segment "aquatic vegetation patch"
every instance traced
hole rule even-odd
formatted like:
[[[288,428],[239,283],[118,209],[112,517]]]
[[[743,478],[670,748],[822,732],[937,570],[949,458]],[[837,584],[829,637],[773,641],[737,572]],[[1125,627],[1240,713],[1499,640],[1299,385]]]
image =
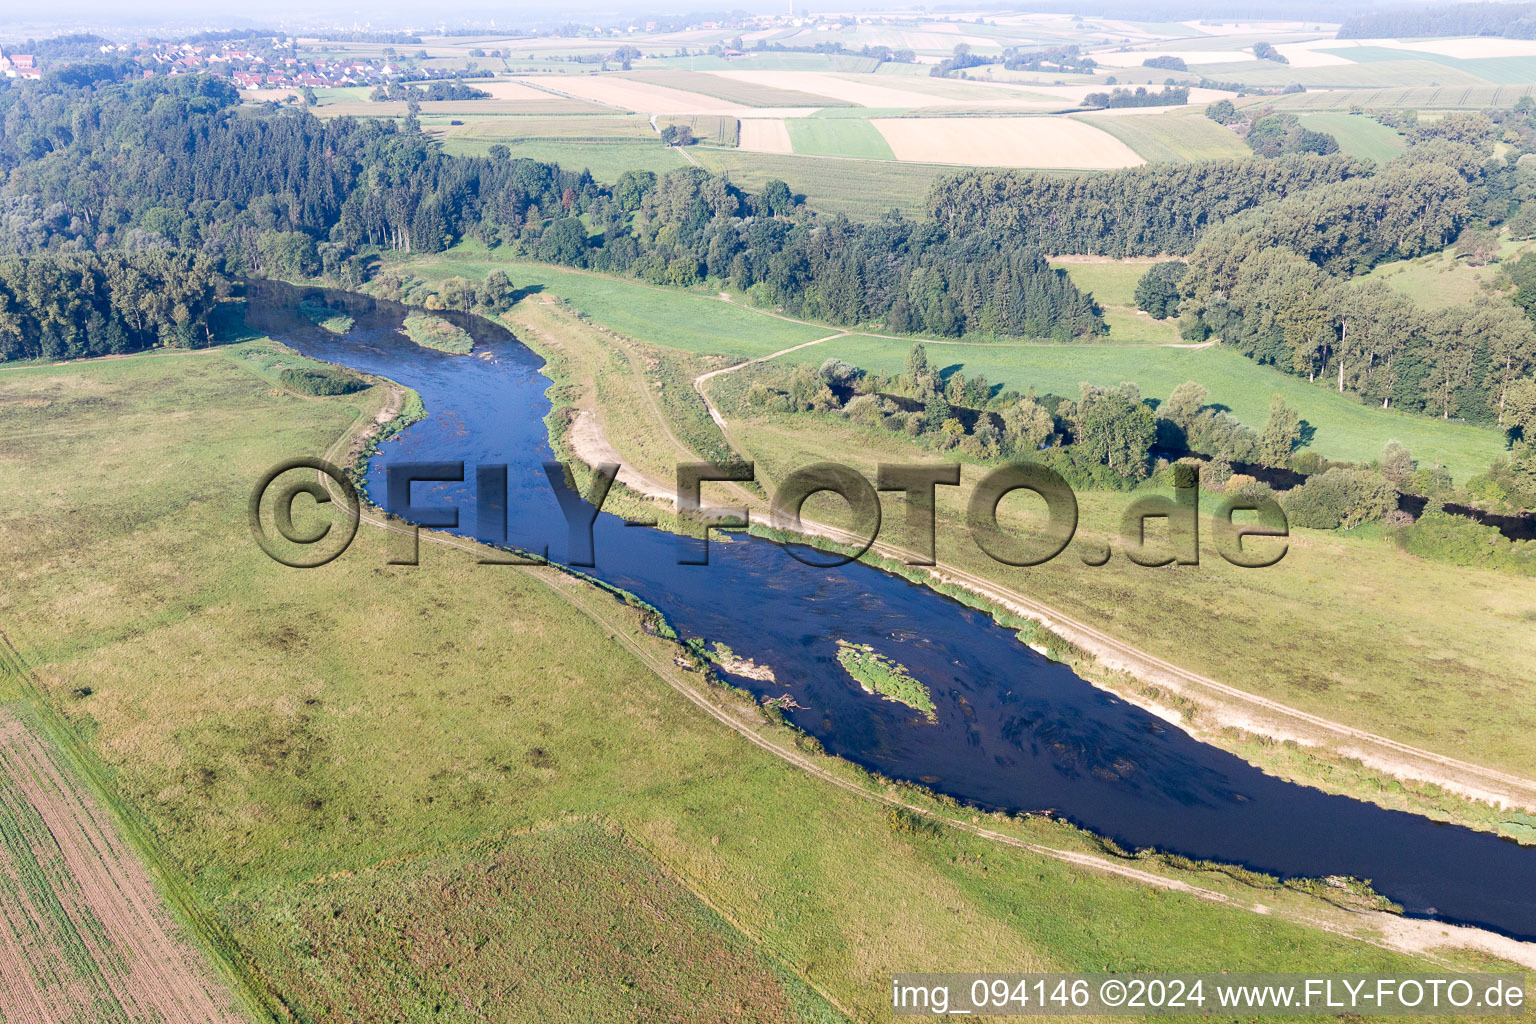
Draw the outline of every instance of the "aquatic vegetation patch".
[[[853,643],[839,638],[837,658],[844,669],[866,692],[875,693],[921,712],[931,722],[936,721],[935,707],[928,687],[911,675],[905,667],[878,653],[870,645]]]
[[[467,355],[473,350],[473,339],[467,331],[442,318],[422,313],[412,313],[405,317],[402,330],[412,341],[421,346],[454,354]]]
[[[354,318],[345,314],[337,313],[322,303],[310,299],[300,303],[298,307],[299,313],[324,330],[337,335],[344,335],[350,332],[355,322]]]

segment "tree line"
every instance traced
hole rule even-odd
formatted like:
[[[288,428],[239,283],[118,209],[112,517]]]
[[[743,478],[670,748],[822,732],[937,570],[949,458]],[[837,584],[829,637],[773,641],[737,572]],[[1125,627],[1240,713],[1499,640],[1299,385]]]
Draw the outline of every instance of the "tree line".
[[[434,253],[468,237],[549,262],[629,274],[658,283],[687,286],[708,277],[727,278],[760,301],[845,324],[879,320],[892,328],[951,336],[976,331],[1071,339],[1105,329],[1093,302],[1032,248],[1001,232],[952,232],[893,214],[871,224],[815,215],[779,181],[749,195],[724,179],[691,167],[663,175],[631,172],[609,190],[585,173],[512,157],[507,147],[493,147],[485,157],[443,154],[414,124],[345,117],[322,121],[303,111],[242,109],[229,85],[200,75],[88,87],[0,88],[0,170],[8,171],[0,247],[19,254],[41,249],[173,246],[202,253],[231,275],[307,276],[318,272],[350,286],[361,280],[359,254],[374,249]]]
[[[62,359],[125,353],[164,343],[190,347],[208,343],[211,337],[209,322],[224,283],[207,257],[160,248],[136,252],[53,252],[0,259],[0,360],[39,358]]]
[[[1189,164],[1154,164],[1096,175],[1066,176],[1019,170],[966,170],[940,176],[929,190],[928,211],[940,226],[955,233],[995,230],[1026,238],[1046,252],[1089,254],[1119,257],[1190,253],[1204,229],[1244,211],[1317,186],[1365,175],[1369,166],[1346,156],[1299,155],[1270,160],[1246,159],[1207,161]]]

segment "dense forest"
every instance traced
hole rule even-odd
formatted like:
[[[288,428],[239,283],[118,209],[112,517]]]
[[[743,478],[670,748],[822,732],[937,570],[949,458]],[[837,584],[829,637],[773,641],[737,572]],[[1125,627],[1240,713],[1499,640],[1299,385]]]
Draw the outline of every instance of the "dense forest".
[[[999,231],[1021,235],[1046,252],[1092,254],[1118,257],[1189,253],[1206,227],[1248,209],[1312,187],[1365,175],[1368,166],[1345,156],[1301,155],[1272,160],[1225,160],[1186,164],[1155,164],[1096,175],[1068,176],[1016,170],[965,170],[939,177],[930,190],[928,207],[938,225],[953,232]]]
[[[761,302],[841,323],[882,320],[896,329],[948,335],[979,331],[1068,339],[1104,330],[1093,303],[1038,254],[1002,232],[951,232],[893,214],[869,225],[814,215],[778,181],[751,195],[701,170],[629,174],[608,190],[585,173],[512,157],[504,146],[481,158],[443,155],[414,125],[346,118],[323,121],[301,111],[239,108],[234,90],[218,80],[189,76],[90,86],[54,83],[0,89],[0,171],[7,172],[0,250],[20,254],[41,250],[174,247],[201,252],[227,274],[324,275],[354,285],[363,275],[359,254],[373,248],[435,253],[468,236],[550,262],[634,275],[656,283],[690,286],[707,275],[728,279]]]
[[[1443,250],[1475,221],[1501,221],[1533,184],[1515,164],[1491,159],[1495,134],[1491,120],[1479,114],[1461,114],[1439,119],[1406,152],[1374,175],[1341,181],[1293,195],[1231,218],[1205,232],[1191,254],[1181,282],[1183,329],[1188,338],[1218,337],[1258,360],[1312,379],[1327,377],[1337,389],[1378,405],[1503,424],[1510,386],[1528,375],[1536,357],[1536,338],[1529,320],[1512,305],[1496,302],[1429,313],[1378,281],[1357,280],[1378,263]]]
[[[0,258],[0,360],[35,358],[61,359],[135,351],[161,343],[192,347],[208,343],[211,337],[208,321],[216,304],[223,281],[205,256],[165,250],[136,253],[50,252],[25,258]]]
[[[1470,36],[1490,36],[1525,39],[1536,39],[1536,3],[1498,2],[1470,2],[1423,7],[1403,7],[1358,15],[1344,20],[1337,38],[1392,38]]]

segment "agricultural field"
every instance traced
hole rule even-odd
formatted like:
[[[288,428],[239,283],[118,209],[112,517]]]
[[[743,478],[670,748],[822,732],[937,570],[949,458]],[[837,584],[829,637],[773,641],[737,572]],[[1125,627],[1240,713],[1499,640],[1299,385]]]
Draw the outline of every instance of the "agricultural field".
[[[1127,334],[1118,344],[996,343],[928,339],[932,360],[1012,389],[1076,396],[1080,381],[1107,387],[1132,380],[1147,397],[1165,398],[1180,382],[1198,380],[1241,421],[1257,429],[1266,419],[1271,398],[1279,393],[1314,429],[1312,449],[1330,458],[1368,461],[1379,456],[1386,439],[1397,438],[1424,463],[1440,462],[1460,481],[1482,471],[1504,450],[1504,438],[1493,429],[1368,407],[1321,386],[1269,369],[1219,345],[1201,348],[1156,343],[1177,340],[1173,325],[1127,314]],[[519,287],[536,286],[569,302],[595,320],[635,339],[694,353],[755,357],[838,332],[838,328],[785,321],[700,291],[679,291],[601,275],[528,264],[513,264],[508,268]],[[783,357],[818,365],[832,354],[879,373],[900,374],[913,338],[886,338],[854,331],[834,342],[826,342]],[[1147,263],[1062,262],[1071,277],[1109,304],[1129,308],[1135,284]],[[427,277],[482,276],[500,261],[468,242],[441,256],[411,259],[410,272]]]
[[[871,122],[861,119],[797,118],[784,121],[795,154],[893,160],[895,156],[885,138]]]
[[[1134,166],[1146,162],[1134,150],[1106,131],[1078,120],[1046,117],[959,117],[951,118],[879,118],[871,120],[899,161],[949,163],[976,166],[1006,166],[1075,169],[1102,169]]]
[[[260,979],[254,997],[312,1019],[560,1019],[571,1007],[658,1019],[737,1020],[748,1006],[768,1020],[888,1019],[888,974],[915,963],[956,968],[992,956],[1023,969],[1080,969],[1133,956],[1145,969],[1354,970],[1411,973],[1416,960],[1289,920],[1299,913],[1351,931],[1350,915],[1296,892],[1263,890],[1267,914],[1250,913],[1250,889],[1220,872],[1173,872],[1231,903],[1164,888],[1156,861],[1135,862],[1148,875],[1124,878],[1038,851],[1057,847],[1080,860],[1099,851],[1083,834],[1044,819],[987,822],[1041,846],[1022,850],[952,829],[912,829],[862,793],[884,790],[834,759],[816,756],[820,778],[743,739],[671,686],[697,685],[629,610],[573,580],[534,569],[486,570],[475,553],[430,546],[419,569],[385,566],[389,543],[371,526],[333,566],[295,578],[250,543],[243,504],[251,479],[285,454],[326,450],[348,426],[376,414],[384,388],[342,398],[302,399],[274,389],[251,366],[270,357],[259,341],[213,351],[6,370],[0,377],[0,427],[23,455],[46,443],[51,458],[1,465],[0,549],[25,567],[25,588],[6,593],[7,634],[33,672],[34,699],[66,720],[148,827],[198,903]],[[729,712],[770,743],[795,748],[792,735],[739,703]],[[1067,902],[1116,929],[1078,928],[1029,910]],[[107,495],[93,483],[118,465],[138,467]],[[83,591],[118,595],[80,604]]]
[[[1460,482],[1481,471],[1505,449],[1503,436],[1490,428],[1437,421],[1431,418],[1371,408],[1300,379],[1254,364],[1252,360],[1218,346],[1199,350],[1153,346],[1061,345],[1045,344],[1014,348],[1005,344],[947,344],[932,357],[1013,389],[1076,395],[1080,381],[1107,387],[1131,380],[1149,397],[1165,397],[1182,381],[1198,380],[1241,421],[1257,429],[1263,425],[1272,396],[1279,394],[1316,430],[1309,447],[1329,458],[1368,461],[1378,457],[1387,438],[1396,438],[1424,462],[1441,461]],[[821,354],[806,352],[804,361],[835,355],[880,373],[900,373],[909,342],[850,336]]]
[[[0,1019],[17,1022],[191,1020],[233,1024],[246,1019],[225,983],[176,921],[114,819],[41,734],[32,715],[17,716],[15,702],[0,707],[0,909],[6,926],[0,930]],[[0,649],[0,681],[9,682],[5,651]]]
[[[740,144],[741,136],[741,123],[738,118],[714,115],[664,115],[657,118],[657,126],[680,125],[688,127],[702,144],[734,148]]]
[[[493,145],[507,145],[513,157],[556,163],[571,169],[588,169],[598,181],[612,185],[626,170],[648,170],[658,174],[690,165],[678,149],[662,145],[658,140],[591,142],[575,140],[501,140],[494,138],[478,138],[455,133],[447,135],[443,142],[444,152],[456,155],[486,155]]]
[[[819,107],[844,105],[844,101],[810,92],[755,82],[745,82],[712,73],[663,70],[626,73],[623,79],[677,90],[697,92],[731,103],[752,107]]]
[[[1198,113],[1137,113],[1119,116],[1119,112],[1076,115],[1077,119],[1109,134],[1126,145],[1147,162],[1176,161],[1182,162],[1247,157],[1252,153],[1235,134]]]
[[[463,125],[450,129],[453,136],[494,141],[565,139],[591,141],[624,141],[647,139],[657,145],[661,145],[648,119],[638,115],[616,115],[612,113],[562,117],[488,117],[469,120]]]
[[[1406,146],[1406,140],[1403,135],[1373,118],[1360,114],[1347,114],[1325,112],[1304,114],[1300,118],[1302,125],[1309,129],[1330,134],[1338,141],[1341,151],[1352,156],[1370,159],[1378,163],[1385,163],[1403,151]]]
[[[1474,110],[1513,105],[1523,97],[1536,93],[1536,85],[1392,87],[1387,88],[1320,90],[1243,101],[1245,105],[1265,104],[1281,110],[1347,110],[1356,109]]]
[[[757,152],[788,154],[794,152],[794,145],[789,132],[787,119],[757,119],[740,119],[740,148]]]
[[[1420,742],[1446,743],[1440,723],[1476,721],[1479,749],[1499,751],[1507,766],[1526,766],[1529,757],[1505,717],[1486,715],[1474,694],[1500,691],[1509,684],[1507,626],[1529,596],[1532,584],[1495,573],[1465,574],[1461,569],[1403,557],[1376,531],[1362,530],[1353,535],[1294,531],[1290,568],[1282,577],[1203,567],[1171,590],[1160,584],[1158,601],[1127,600],[1147,583],[1144,571],[1123,562],[1097,576],[1060,563],[1014,572],[952,548],[943,555],[958,566],[1010,584],[1114,629],[1222,678],[1241,678],[1246,688]],[[738,453],[757,460],[762,478],[777,479],[789,468],[828,458],[872,472],[874,462],[933,457],[898,434],[849,422],[836,415],[788,416],[754,410],[744,402],[758,371],[750,369],[708,386],[728,418],[730,443]],[[653,387],[649,372],[638,382],[615,372],[593,377],[609,433],[626,457],[665,476],[677,454],[661,437],[693,438],[696,433],[690,403],[665,396],[674,387],[688,393],[691,374],[721,361],[694,358],[691,370],[661,374],[663,421],[631,392]],[[531,342],[544,354],[583,351],[592,368],[624,364],[623,351],[634,366],[669,363],[669,336],[653,329],[647,342],[605,332],[600,320],[578,321],[543,303],[514,316]],[[1383,701],[1381,686],[1399,692],[1418,676],[1419,653],[1426,641],[1456,655],[1467,688],[1433,693],[1414,688],[1412,701]],[[1250,745],[1242,754],[1285,773],[1321,773],[1328,785],[1392,803],[1396,790],[1368,778],[1355,783],[1313,761]],[[1114,529],[1133,494],[1081,493],[1082,519],[1094,536],[1114,541]],[[874,364],[861,356],[881,340],[854,335],[834,337],[781,358],[815,365],[829,356]],[[1445,621],[1434,595],[1454,587],[1490,618],[1470,635],[1465,621]],[[943,346],[929,342],[929,359],[947,372],[987,369],[951,354],[1001,346]],[[1317,672],[1299,671],[1282,656],[1292,643],[1336,652]],[[959,522],[966,501],[963,493],[943,500],[940,514]],[[1401,419],[1381,418],[1377,437],[1392,436]],[[1304,611],[1317,606],[1339,607],[1339,616],[1319,618]],[[1228,391],[1216,384],[1211,399],[1226,406]],[[1257,623],[1288,622],[1286,630],[1270,633]],[[1388,601],[1358,601],[1362,593],[1392,595]],[[898,369],[907,346],[891,346]]]

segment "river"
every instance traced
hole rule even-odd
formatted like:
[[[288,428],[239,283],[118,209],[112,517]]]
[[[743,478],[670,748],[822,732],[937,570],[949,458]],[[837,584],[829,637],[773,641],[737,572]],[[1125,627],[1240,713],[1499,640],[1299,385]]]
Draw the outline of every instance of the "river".
[[[889,777],[916,782],[986,809],[1052,812],[1130,849],[1151,848],[1244,866],[1282,877],[1348,875],[1367,879],[1412,915],[1484,927],[1536,941],[1536,851],[1497,837],[1281,781],[1084,681],[1068,668],[1035,653],[988,617],[923,587],[858,563],[830,569],[805,566],[777,544],[756,537],[711,544],[709,565],[678,565],[676,537],[603,513],[595,527],[596,575],[656,606],[682,635],[726,643],[740,656],[771,667],[779,682],[733,681],[761,696],[791,695],[800,708],[786,715],[835,754]],[[368,466],[370,499],[384,507],[384,466],[395,461],[464,461],[465,484],[417,484],[413,497],[417,506],[458,505],[462,534],[475,535],[474,465],[507,464],[509,543],[565,560],[566,525],[541,465],[553,457],[542,419],[550,409],[541,359],[506,330],[478,317],[455,317],[475,335],[476,355],[455,356],[419,347],[398,332],[405,308],[347,292],[324,292],[326,301],[357,320],[345,338],[321,330],[296,310],[300,299],[319,291],[253,282],[247,298],[247,324],[308,355],[390,378],[419,391],[429,415],[384,444]],[[930,686],[937,720],[864,692],[836,661],[837,639],[870,644]],[[419,572],[432,572],[432,551],[423,550]]]

